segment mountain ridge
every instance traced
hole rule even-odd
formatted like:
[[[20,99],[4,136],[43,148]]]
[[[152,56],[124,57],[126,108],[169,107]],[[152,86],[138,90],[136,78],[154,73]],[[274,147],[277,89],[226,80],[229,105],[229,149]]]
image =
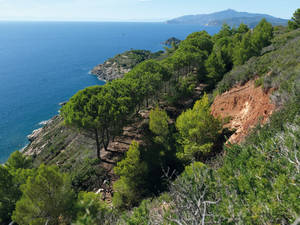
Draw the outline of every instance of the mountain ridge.
[[[241,12],[231,9],[226,10],[208,14],[184,15],[186,16],[179,17],[166,21],[167,24],[198,24],[202,26],[220,26],[226,23],[232,27],[237,26],[242,23],[244,23],[248,26],[253,27],[257,25],[261,19],[266,18],[268,22],[272,23],[273,26],[280,25],[286,25],[288,21],[287,19],[278,18],[267,14],[252,13],[246,12]]]

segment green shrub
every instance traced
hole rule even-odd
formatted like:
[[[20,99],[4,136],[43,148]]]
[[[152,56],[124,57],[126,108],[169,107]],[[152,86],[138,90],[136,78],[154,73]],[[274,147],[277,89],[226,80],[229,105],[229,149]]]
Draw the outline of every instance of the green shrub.
[[[255,86],[256,88],[263,85],[264,79],[263,78],[259,78],[255,80]]]
[[[144,180],[145,176],[147,176],[147,168],[146,164],[142,160],[140,156],[139,145],[137,142],[133,141],[129,149],[126,153],[126,157],[122,161],[118,162],[113,171],[121,178],[115,182],[113,186],[114,190],[113,203],[115,207],[120,208],[129,208],[137,205],[140,201],[145,191],[144,186],[145,181]]]
[[[74,193],[71,188],[71,183],[69,177],[65,174],[60,173],[57,167],[54,166],[48,167],[41,165],[37,171],[36,175],[28,178],[26,184],[22,185],[21,189],[23,194],[20,200],[17,202],[15,210],[12,217],[14,221],[21,225],[34,224],[46,224],[53,225],[61,223],[71,223],[73,216],[73,209],[75,197]]]
[[[78,196],[78,198],[76,206],[76,210],[78,211],[77,215],[77,219],[75,224],[79,225],[98,224],[105,224],[106,217],[110,212],[110,210],[108,206],[102,199],[100,194],[96,194],[92,192],[80,192]]]
[[[101,186],[105,178],[106,174],[106,172],[100,167],[99,166],[100,161],[97,159],[90,159],[88,158],[83,160],[83,162],[78,165],[75,169],[71,170],[71,174],[72,186],[76,191],[86,190],[84,191],[93,191],[98,188],[98,190]]]
[[[221,199],[221,193],[219,187],[219,182],[220,182],[213,171],[202,163],[196,162],[187,167],[183,173],[170,185],[170,190],[171,204],[170,213],[167,218],[169,224],[173,222],[176,224],[197,224],[201,221],[208,224],[219,224],[220,221],[218,219],[219,215],[215,213],[215,208],[218,203]]]
[[[197,101],[192,109],[187,110],[187,111],[182,113],[177,119],[176,123],[176,127],[179,132],[179,137],[178,142],[182,145],[183,149],[176,154],[181,159],[185,161],[199,160],[202,157],[211,152],[213,145],[218,138],[221,130],[222,130],[221,123],[218,119],[216,119],[211,115],[209,101],[208,97],[205,93],[201,100]]]
[[[149,209],[150,211],[149,206],[150,200],[143,200],[140,205],[132,210],[132,213],[128,215],[126,213],[123,217],[123,220],[125,224],[130,225],[148,225],[150,222],[149,213],[150,215]]]

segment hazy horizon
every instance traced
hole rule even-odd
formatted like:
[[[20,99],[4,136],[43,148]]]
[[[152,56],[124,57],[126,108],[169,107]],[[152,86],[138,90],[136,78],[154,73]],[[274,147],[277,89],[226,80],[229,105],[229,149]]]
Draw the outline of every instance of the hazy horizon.
[[[237,0],[229,0],[225,1],[219,0],[212,0],[208,2],[202,3],[196,0],[189,0],[185,1],[177,0],[103,0],[91,0],[87,1],[81,0],[46,0],[42,2],[37,0],[29,0],[25,2],[21,0],[0,0],[0,21],[37,21],[44,22],[48,21],[59,22],[163,22],[167,20],[186,15],[205,14],[231,9],[242,12],[267,14],[276,17],[286,19],[290,19],[293,13],[298,7],[298,0],[290,0],[289,3],[283,1],[275,2],[270,0],[262,1],[254,0],[250,2],[241,2]]]

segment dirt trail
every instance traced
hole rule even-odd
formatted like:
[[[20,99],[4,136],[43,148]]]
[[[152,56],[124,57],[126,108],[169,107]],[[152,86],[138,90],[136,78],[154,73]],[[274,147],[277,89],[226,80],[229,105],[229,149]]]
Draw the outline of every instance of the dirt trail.
[[[250,129],[254,127],[260,122],[264,125],[268,120],[268,119],[275,109],[275,105],[271,102],[269,97],[273,90],[269,90],[266,94],[261,87],[255,87],[254,81],[249,81],[244,85],[235,87],[228,91],[216,97],[212,105],[212,114],[216,117],[220,116],[223,119],[229,116],[230,121],[224,126],[232,130],[236,130],[234,134],[230,138],[228,141],[232,143],[238,143],[242,142],[247,134],[249,133]]]

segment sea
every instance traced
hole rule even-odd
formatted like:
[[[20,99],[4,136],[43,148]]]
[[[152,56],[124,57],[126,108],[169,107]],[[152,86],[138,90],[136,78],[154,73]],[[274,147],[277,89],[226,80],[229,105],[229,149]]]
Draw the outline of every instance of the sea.
[[[21,149],[28,144],[27,135],[31,134],[33,130],[40,128],[49,119],[58,113],[60,108],[59,103],[66,101],[79,90],[92,85],[101,85],[105,84],[89,73],[93,67],[118,54],[130,49],[143,49],[155,51],[164,49],[162,43],[171,37],[183,39],[192,32],[204,30],[211,34],[217,33],[219,27],[203,27],[196,25],[182,25],[159,23],[134,23],[102,22],[0,22],[0,163],[4,163],[13,151]]]

